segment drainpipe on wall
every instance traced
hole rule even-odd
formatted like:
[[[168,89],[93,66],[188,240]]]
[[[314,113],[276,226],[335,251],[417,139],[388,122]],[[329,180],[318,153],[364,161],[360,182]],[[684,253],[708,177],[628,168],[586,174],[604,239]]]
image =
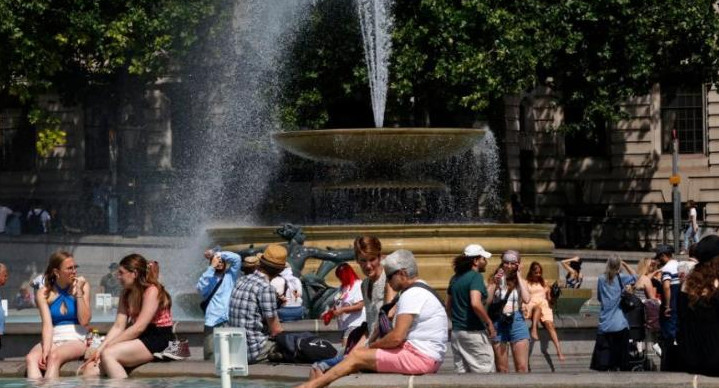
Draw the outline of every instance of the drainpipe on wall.
[[[670,178],[670,182],[673,186],[672,190],[673,206],[673,235],[675,252],[680,252],[681,214],[681,195],[679,187],[681,180],[678,172],[679,168],[678,164],[679,160],[679,143],[676,128],[672,130],[673,146],[672,171],[672,175]]]

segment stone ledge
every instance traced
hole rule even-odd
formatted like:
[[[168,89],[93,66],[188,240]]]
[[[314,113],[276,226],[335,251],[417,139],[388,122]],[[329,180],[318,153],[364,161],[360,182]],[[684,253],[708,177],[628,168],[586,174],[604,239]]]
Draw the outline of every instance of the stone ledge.
[[[586,317],[575,315],[555,315],[555,326],[559,329],[592,329],[597,327],[598,322],[597,317],[593,316]],[[321,332],[334,333],[338,332],[335,324],[326,325],[320,320],[313,319],[282,323],[283,329],[290,332],[298,332],[305,331],[323,333]],[[38,322],[30,322],[26,323],[16,322],[7,322],[5,330],[5,335],[39,335],[41,332],[41,324]],[[199,320],[177,321],[175,331],[179,334],[194,334],[203,333],[204,327],[204,322]],[[106,333],[110,328],[113,322],[99,322],[90,324],[93,328],[97,328],[102,333]]]
[[[334,383],[331,387],[419,387],[423,388],[444,387],[477,387],[480,380],[483,387],[546,387],[557,388],[580,387],[610,387],[657,388],[685,386],[708,388],[719,388],[719,378],[679,373],[653,372],[612,372],[534,373],[529,375],[515,374],[490,374],[479,376],[472,374],[458,375],[448,371],[434,375],[410,376],[394,374],[356,374],[342,378]],[[180,362],[155,362],[136,368],[131,374],[131,378],[193,377],[200,378],[215,378],[213,363],[202,361],[182,361]],[[278,364],[279,365],[251,365],[249,377],[237,377],[234,381],[261,380],[300,382],[306,380],[308,373],[308,365],[300,365]],[[23,377],[25,367],[23,361],[0,361],[0,377]],[[80,362],[72,362],[65,365],[61,371],[63,377],[74,376]]]

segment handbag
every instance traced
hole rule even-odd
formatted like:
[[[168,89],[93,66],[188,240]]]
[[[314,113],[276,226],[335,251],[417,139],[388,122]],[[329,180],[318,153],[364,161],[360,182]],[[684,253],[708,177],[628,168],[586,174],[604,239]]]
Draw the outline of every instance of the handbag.
[[[508,289],[504,298],[500,299],[493,299],[492,303],[488,306],[487,311],[488,315],[493,322],[499,322],[503,315],[502,312],[508,300],[510,294],[512,293]]]
[[[617,274],[618,279],[621,290],[620,303],[620,307],[625,313],[633,310],[642,304],[641,300],[633,293],[626,290],[622,283],[620,274]]]

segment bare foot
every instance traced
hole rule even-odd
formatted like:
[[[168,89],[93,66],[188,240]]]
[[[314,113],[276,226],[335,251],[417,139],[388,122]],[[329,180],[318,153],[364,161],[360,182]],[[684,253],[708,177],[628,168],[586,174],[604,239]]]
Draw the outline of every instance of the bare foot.
[[[532,339],[537,340],[539,340],[538,332],[536,327],[534,328],[532,328],[531,331],[530,335]]]

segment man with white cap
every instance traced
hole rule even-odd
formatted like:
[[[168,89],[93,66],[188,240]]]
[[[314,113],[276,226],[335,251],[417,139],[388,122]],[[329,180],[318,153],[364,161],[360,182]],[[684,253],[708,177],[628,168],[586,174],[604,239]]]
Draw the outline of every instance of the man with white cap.
[[[495,337],[496,333],[493,323],[486,310],[483,302],[487,297],[487,291],[482,274],[486,270],[487,260],[492,256],[480,244],[471,244],[466,247],[463,254],[456,257],[453,263],[455,275],[451,278],[447,292],[446,307],[452,323],[452,347],[454,359],[454,369],[456,373],[487,373],[494,372],[494,353],[490,339]]]
[[[418,375],[437,372],[440,367],[446,351],[448,325],[446,312],[440,299],[427,283],[418,278],[418,268],[412,252],[405,250],[398,250],[387,256],[383,264],[387,281],[394,290],[401,293],[396,303],[396,310],[393,327],[389,332],[366,348],[356,348],[341,362],[327,371],[324,375],[301,386],[310,388],[326,386],[344,376],[363,370],[410,375]]]

